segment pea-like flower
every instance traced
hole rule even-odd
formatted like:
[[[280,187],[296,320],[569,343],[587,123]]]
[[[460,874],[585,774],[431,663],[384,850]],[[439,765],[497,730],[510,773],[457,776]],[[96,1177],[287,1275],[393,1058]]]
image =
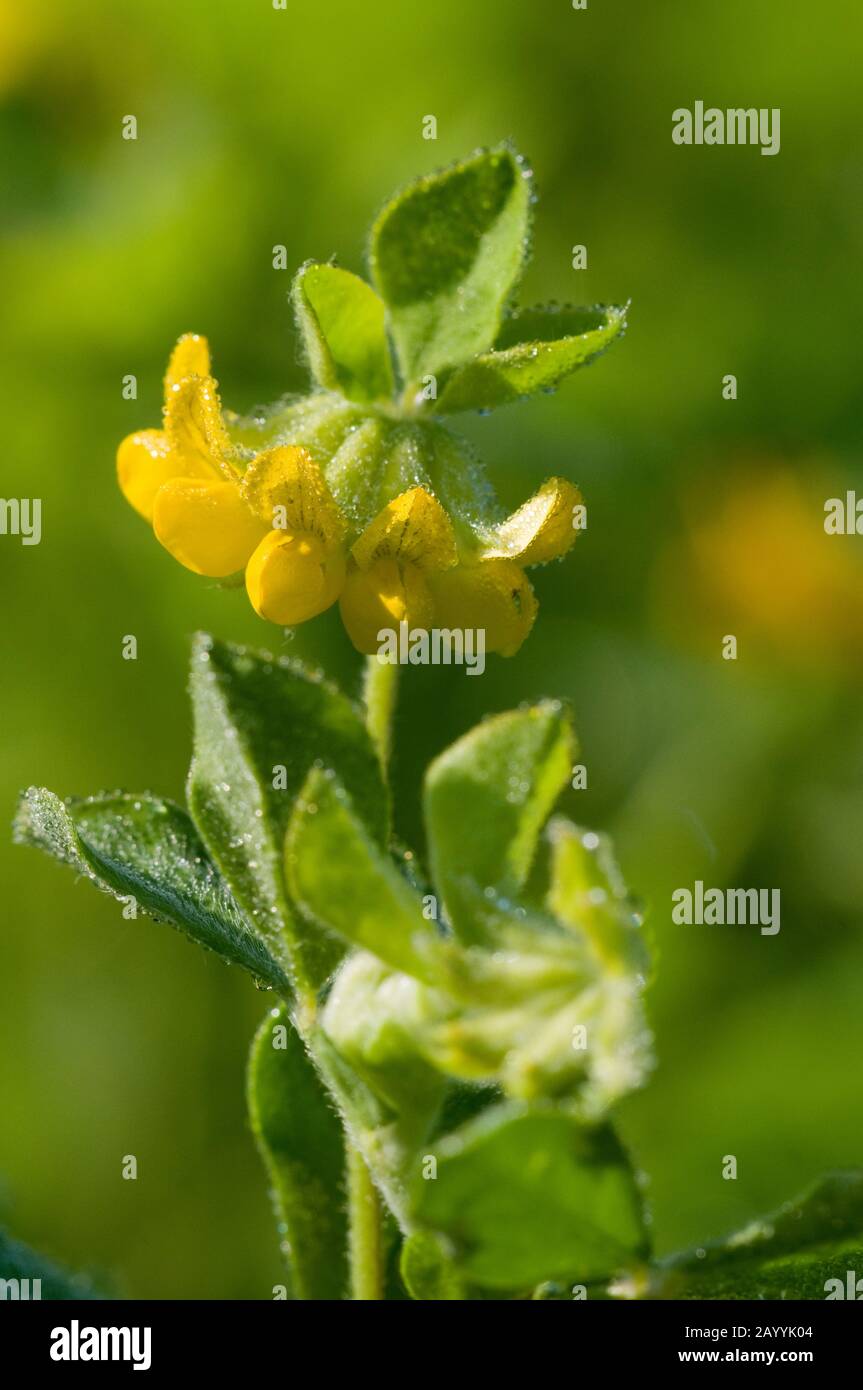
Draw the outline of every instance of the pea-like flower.
[[[483,650],[512,656],[530,633],[539,605],[525,570],[565,555],[580,531],[581,494],[565,479],[552,478],[507,518],[473,449],[444,423],[447,417],[469,410],[489,411],[556,386],[606,350],[626,328],[626,306],[515,306],[511,300],[527,248],[530,214],[529,180],[523,160],[506,144],[420,179],[395,195],[374,223],[368,246],[372,284],[332,263],[305,262],[295,274],[290,297],[313,386],[308,394],[277,402],[247,419],[222,411],[205,338],[191,333],[179,339],[165,378],[164,428],[131,434],[119,447],[118,468],[121,490],[173,556],[197,574],[224,579],[245,573],[247,592],[258,615],[281,626],[302,623],[339,601],[344,625],[358,650],[372,655],[395,627],[483,633]]]
[[[275,443],[257,453],[233,443],[229,427],[235,417],[224,416],[205,338],[194,333],[181,337],[172,353],[165,379],[164,429],[135,432],[119,445],[117,464],[120,486],[129,503],[152,524],[157,539],[186,569],[211,578],[228,578],[245,569],[246,593],[259,616],[289,627],[319,615],[338,600],[345,628],[358,651],[371,654],[379,648],[379,632],[405,623],[411,628],[483,629],[487,650],[511,656],[531,630],[539,606],[524,569],[564,555],[577,536],[572,515],[581,499],[578,489],[564,479],[552,478],[523,506],[502,522],[453,520],[429,486],[416,485],[395,495],[365,527],[337,503],[326,478],[328,460],[319,448],[320,461],[302,443]]]
[[[350,568],[341,601],[342,618],[351,639],[359,651],[370,654],[379,649],[378,632],[406,623],[411,628],[427,629],[435,623],[435,605],[430,579],[457,565],[456,539],[450,519],[435,497],[419,486],[392,500],[362,533],[352,547]]]
[[[581,503],[580,491],[565,479],[551,477],[528,502],[499,525],[490,527],[479,535],[475,549],[464,556],[457,568],[435,575],[432,582],[439,625],[484,629],[486,649],[507,656],[516,652],[530,631],[538,610],[538,601],[524,569],[563,556],[576,539],[575,510]]]
[[[223,421],[217,386],[210,373],[210,356],[207,340],[195,333],[181,336],[172,354],[165,378],[164,429],[139,432],[124,438],[117,455],[118,479],[126,500],[152,525],[157,538],[188,570],[211,577],[226,577],[241,569],[268,529],[245,503],[240,491],[241,475],[236,465],[236,455]]]

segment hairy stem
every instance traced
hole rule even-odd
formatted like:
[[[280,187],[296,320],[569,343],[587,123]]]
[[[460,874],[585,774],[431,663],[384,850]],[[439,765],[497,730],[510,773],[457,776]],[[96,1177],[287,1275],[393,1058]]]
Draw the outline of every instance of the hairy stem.
[[[351,1295],[354,1300],[381,1300],[383,1296],[383,1215],[380,1199],[363,1156],[350,1141],[346,1139],[348,1194]],[[398,666],[382,663],[373,655],[367,658],[363,690],[367,727],[378,754],[383,770],[388,767],[392,738],[392,723],[398,687]]]
[[[359,1151],[348,1140],[347,1150],[348,1207],[349,1211],[349,1257],[352,1299],[366,1301],[383,1299],[384,1263],[382,1211],[379,1196],[370,1176],[365,1160]]]

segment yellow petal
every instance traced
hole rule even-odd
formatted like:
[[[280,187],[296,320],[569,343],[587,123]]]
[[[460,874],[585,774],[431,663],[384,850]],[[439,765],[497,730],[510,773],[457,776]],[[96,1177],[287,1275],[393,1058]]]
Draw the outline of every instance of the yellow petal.
[[[164,387],[166,399],[174,385],[191,376],[209,377],[211,371],[210,354],[207,339],[201,335],[188,332],[180,338],[172,351],[164,381]]]
[[[225,577],[242,569],[264,534],[266,529],[245,504],[235,483],[181,477],[167,482],[156,495],[153,519],[154,531],[161,544],[182,564],[193,572],[211,577]]]
[[[574,543],[579,531],[574,525],[574,508],[583,501],[578,488],[565,479],[554,477],[545,482],[537,492],[505,521],[492,531],[488,540],[482,547],[483,557],[515,559],[522,566],[540,564],[563,555]]]
[[[177,473],[177,461],[171,452],[167,435],[161,430],[144,430],[128,436],[121,442],[117,454],[117,472],[119,485],[127,501],[148,521],[152,521],[154,501],[158,490]]]
[[[192,376],[172,385],[167,394],[165,408],[165,430],[172,448],[176,453],[183,476],[210,478],[220,475],[230,479],[233,474],[228,461],[233,451],[222,420],[220,403],[216,383],[211,377]]]
[[[443,570],[455,564],[457,557],[454,533],[448,516],[435,497],[423,488],[417,487],[402,494],[389,503],[368,526],[353,546],[352,553],[360,569],[368,569],[383,557],[411,563],[423,571]]]
[[[329,548],[317,537],[307,533],[294,534],[271,529],[253,552],[246,569],[246,587],[252,605],[261,617],[284,626],[290,626],[314,617],[332,605],[340,594],[345,578],[345,557],[341,548]]]
[[[382,630],[397,631],[400,623],[405,622],[412,628],[428,629],[433,623],[434,607],[427,581],[416,565],[386,557],[376,561],[368,570],[353,567],[349,570],[341,597],[340,606],[343,623],[354,646],[362,653],[373,654],[379,650],[381,640],[378,635]]]
[[[486,650],[508,656],[516,652],[530,632],[538,610],[538,604],[530,582],[520,567],[510,560],[495,558],[470,566],[460,565],[455,569],[433,577],[430,582],[436,608],[436,623],[440,628],[484,629]]]
[[[296,446],[276,446],[257,455],[247,469],[242,482],[243,495],[252,508],[266,524],[284,532],[301,533],[318,537],[328,547],[338,548],[345,537],[347,528],[318,465],[304,448]]]

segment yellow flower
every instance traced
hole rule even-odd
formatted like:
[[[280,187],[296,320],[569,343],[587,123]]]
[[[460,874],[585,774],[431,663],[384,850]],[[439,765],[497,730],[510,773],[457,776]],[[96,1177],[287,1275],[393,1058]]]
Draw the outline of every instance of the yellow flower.
[[[252,511],[270,529],[254,550],[246,568],[246,591],[258,615],[272,622],[288,626],[306,621],[330,607],[340,595],[345,576],[344,540],[347,528],[319,468],[306,450],[295,446],[277,446],[255,456],[242,481],[241,494]]]
[[[167,423],[172,400],[179,392],[181,384],[191,377],[210,379],[210,356],[206,339],[196,334],[187,334],[180,338],[172,353],[164,381],[166,429],[137,432],[125,438],[118,449],[117,466],[119,484],[127,500],[147,521],[152,521],[155,497],[161,485],[177,474]],[[187,471],[195,475],[200,473],[198,465],[190,460]]]
[[[565,554],[577,538],[574,509],[582,502],[580,491],[565,479],[551,478],[510,517],[484,534],[474,551],[466,555],[459,567],[434,576],[431,587],[436,607],[437,624],[443,628],[459,627],[485,630],[485,651],[514,655],[530,632],[539,606],[524,567],[542,564]]]
[[[117,459],[118,480],[125,497],[138,512],[153,524],[156,537],[183,565],[197,573],[221,578],[240,570],[265,531],[239,494],[239,478],[232,462],[233,450],[222,420],[217,384],[210,374],[210,357],[206,338],[190,333],[180,339],[172,353],[165,379],[164,429],[143,431],[127,437],[119,447]]]
[[[139,513],[152,522],[157,539],[185,568],[210,577],[226,577],[246,567],[247,592],[258,614],[272,621],[289,625],[316,615],[336,601],[344,578],[343,523],[318,466],[304,448],[280,445],[260,453],[242,473],[223,422],[216,383],[209,373],[210,359],[205,338],[186,334],[175,347],[165,379],[165,429],[131,435],[118,450],[118,475],[122,492]]]
[[[510,655],[517,651],[532,627],[539,606],[524,569],[563,555],[576,539],[575,510],[582,497],[572,484],[554,477],[505,521],[486,528],[460,518],[459,539],[450,517],[429,488],[417,485],[390,500],[354,541],[348,554],[349,525],[336,504],[321,467],[304,446],[273,445],[246,462],[227,432],[205,338],[189,333],[175,345],[165,378],[164,428],[132,434],[119,445],[117,464],[120,486],[130,504],[151,523],[158,540],[182,565],[198,574],[220,579],[245,570],[246,591],[256,612],[267,621],[290,627],[318,615],[339,599],[343,622],[357,650],[371,655],[380,649],[379,633],[406,624],[411,629],[483,630],[486,651]]]
[[[417,486],[394,499],[369,524],[352,547],[350,565],[340,603],[343,622],[353,644],[361,653],[372,654],[379,650],[378,631],[396,629],[404,621],[412,629],[427,629],[434,625],[435,607],[428,578],[457,564],[455,536],[448,515],[430,492]]]

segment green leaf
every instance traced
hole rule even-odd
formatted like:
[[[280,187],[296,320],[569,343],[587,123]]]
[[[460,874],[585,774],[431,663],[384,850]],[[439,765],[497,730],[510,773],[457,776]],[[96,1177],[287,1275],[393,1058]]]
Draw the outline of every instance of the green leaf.
[[[294,808],[286,839],[286,871],[292,896],[305,913],[323,927],[339,934],[347,943],[366,948],[392,968],[430,980],[428,955],[421,950],[421,940],[436,941],[436,931],[422,916],[421,899],[369,833],[357,815],[344,788],[331,771],[313,769]]]
[[[412,384],[423,374],[434,374],[456,366],[490,347],[498,332],[505,303],[521,271],[528,239],[530,192],[528,171],[511,148],[501,146],[472,156],[444,170],[417,180],[395,196],[380,214],[372,230],[370,256],[374,280],[388,307],[391,327],[405,381]]]
[[[863,1278],[863,1170],[828,1172],[794,1200],[730,1236],[666,1257],[651,1271],[646,1297],[668,1298],[750,1299],[757,1298],[826,1298],[825,1281],[838,1278],[844,1284],[849,1270]]]
[[[567,376],[595,359],[625,332],[627,306],[599,306],[589,309],[545,310],[539,309],[517,312],[507,319],[492,351],[482,353],[451,374],[434,408],[435,413],[452,414],[471,409],[489,409],[515,401],[540,391],[553,389]]]
[[[333,265],[310,262],[299,269],[292,288],[292,302],[312,372],[318,384],[328,390],[337,390],[354,402],[371,402],[393,395],[394,383],[385,327],[385,307],[376,293],[360,278]]]
[[[189,807],[202,837],[244,911],[277,950],[287,938],[293,975],[304,992],[316,989],[330,973],[344,949],[338,941],[298,920],[289,907],[284,882],[282,846],[292,807],[312,765],[318,761],[334,768],[352,797],[357,813],[377,841],[386,842],[388,805],[379,763],[357,708],[337,690],[296,663],[204,637],[198,637],[193,653],[191,687],[194,717],[194,754],[188,782]]]
[[[95,1289],[88,1275],[70,1273],[0,1230],[0,1281],[17,1281],[15,1285],[8,1286],[0,1297],[7,1301],[17,1296],[18,1300],[69,1301],[101,1299],[106,1296]],[[28,1281],[22,1286],[21,1281]]]
[[[679,1270],[673,1279],[668,1276],[652,1277],[647,1292],[638,1295],[650,1299],[745,1301],[762,1300],[814,1300],[862,1298],[863,1282],[857,1292],[857,1279],[863,1279],[863,1246],[860,1242],[820,1253],[802,1252],[796,1256],[728,1264],[703,1273],[694,1267],[686,1274]]]
[[[402,1248],[400,1264],[401,1277],[412,1298],[416,1300],[435,1301],[448,1301],[461,1300],[464,1296],[463,1286],[452,1263],[447,1256],[439,1239],[430,1232],[417,1232],[407,1238]]]
[[[610,1128],[588,1131],[557,1110],[530,1111],[504,1103],[428,1148],[437,1158],[437,1179],[415,1183],[415,1216],[420,1224],[444,1234],[453,1245],[458,1272],[470,1283],[497,1290],[529,1289],[543,1280],[561,1279],[579,1282],[608,1277],[646,1254],[647,1242],[641,1201],[629,1162]]]
[[[525,710],[503,714],[487,720],[450,747],[431,764],[425,779],[424,804],[433,878],[438,887],[455,931],[465,940],[482,940],[483,934],[476,907],[479,893],[505,897],[521,890],[530,870],[540,832],[554,803],[570,775],[574,751],[574,738],[569,719],[559,703],[545,702]]]
[[[23,795],[13,829],[17,842],[39,847],[88,877],[96,886],[122,900],[131,896],[150,917],[171,923],[194,942],[249,971],[257,981],[279,990],[290,987],[284,970],[250,926],[210,858],[192,822],[181,808],[162,798],[116,794],[63,802],[49,790],[32,788]]]
[[[277,1218],[287,1228],[284,1244],[289,1263],[293,1294],[300,1299],[343,1299],[348,1285],[347,1250],[348,1233],[345,1206],[345,1158],[341,1124],[314,1066],[285,1009],[272,1009],[256,1034],[250,1054],[248,1076],[248,1103],[253,1131],[270,1178]]]
[[[320,1020],[326,1033],[352,1067],[405,1125],[421,1129],[436,1111],[444,1089],[444,1079],[420,1056],[409,1027],[431,1011],[415,980],[436,981],[435,959],[440,943],[435,927],[422,916],[420,898],[388,855],[376,845],[354,813],[344,789],[333,775],[315,768],[309,776],[295,809],[286,839],[286,869],[291,895],[306,916],[360,948],[343,962],[333,982]],[[394,989],[404,1011],[391,1009]],[[402,971],[413,979],[395,976],[393,971]]]
[[[553,915],[588,942],[602,972],[607,977],[624,972],[647,976],[651,962],[641,914],[629,893],[613,854],[609,837],[580,829],[562,816],[555,816],[548,826],[547,837],[550,846],[549,879],[547,904]]]

